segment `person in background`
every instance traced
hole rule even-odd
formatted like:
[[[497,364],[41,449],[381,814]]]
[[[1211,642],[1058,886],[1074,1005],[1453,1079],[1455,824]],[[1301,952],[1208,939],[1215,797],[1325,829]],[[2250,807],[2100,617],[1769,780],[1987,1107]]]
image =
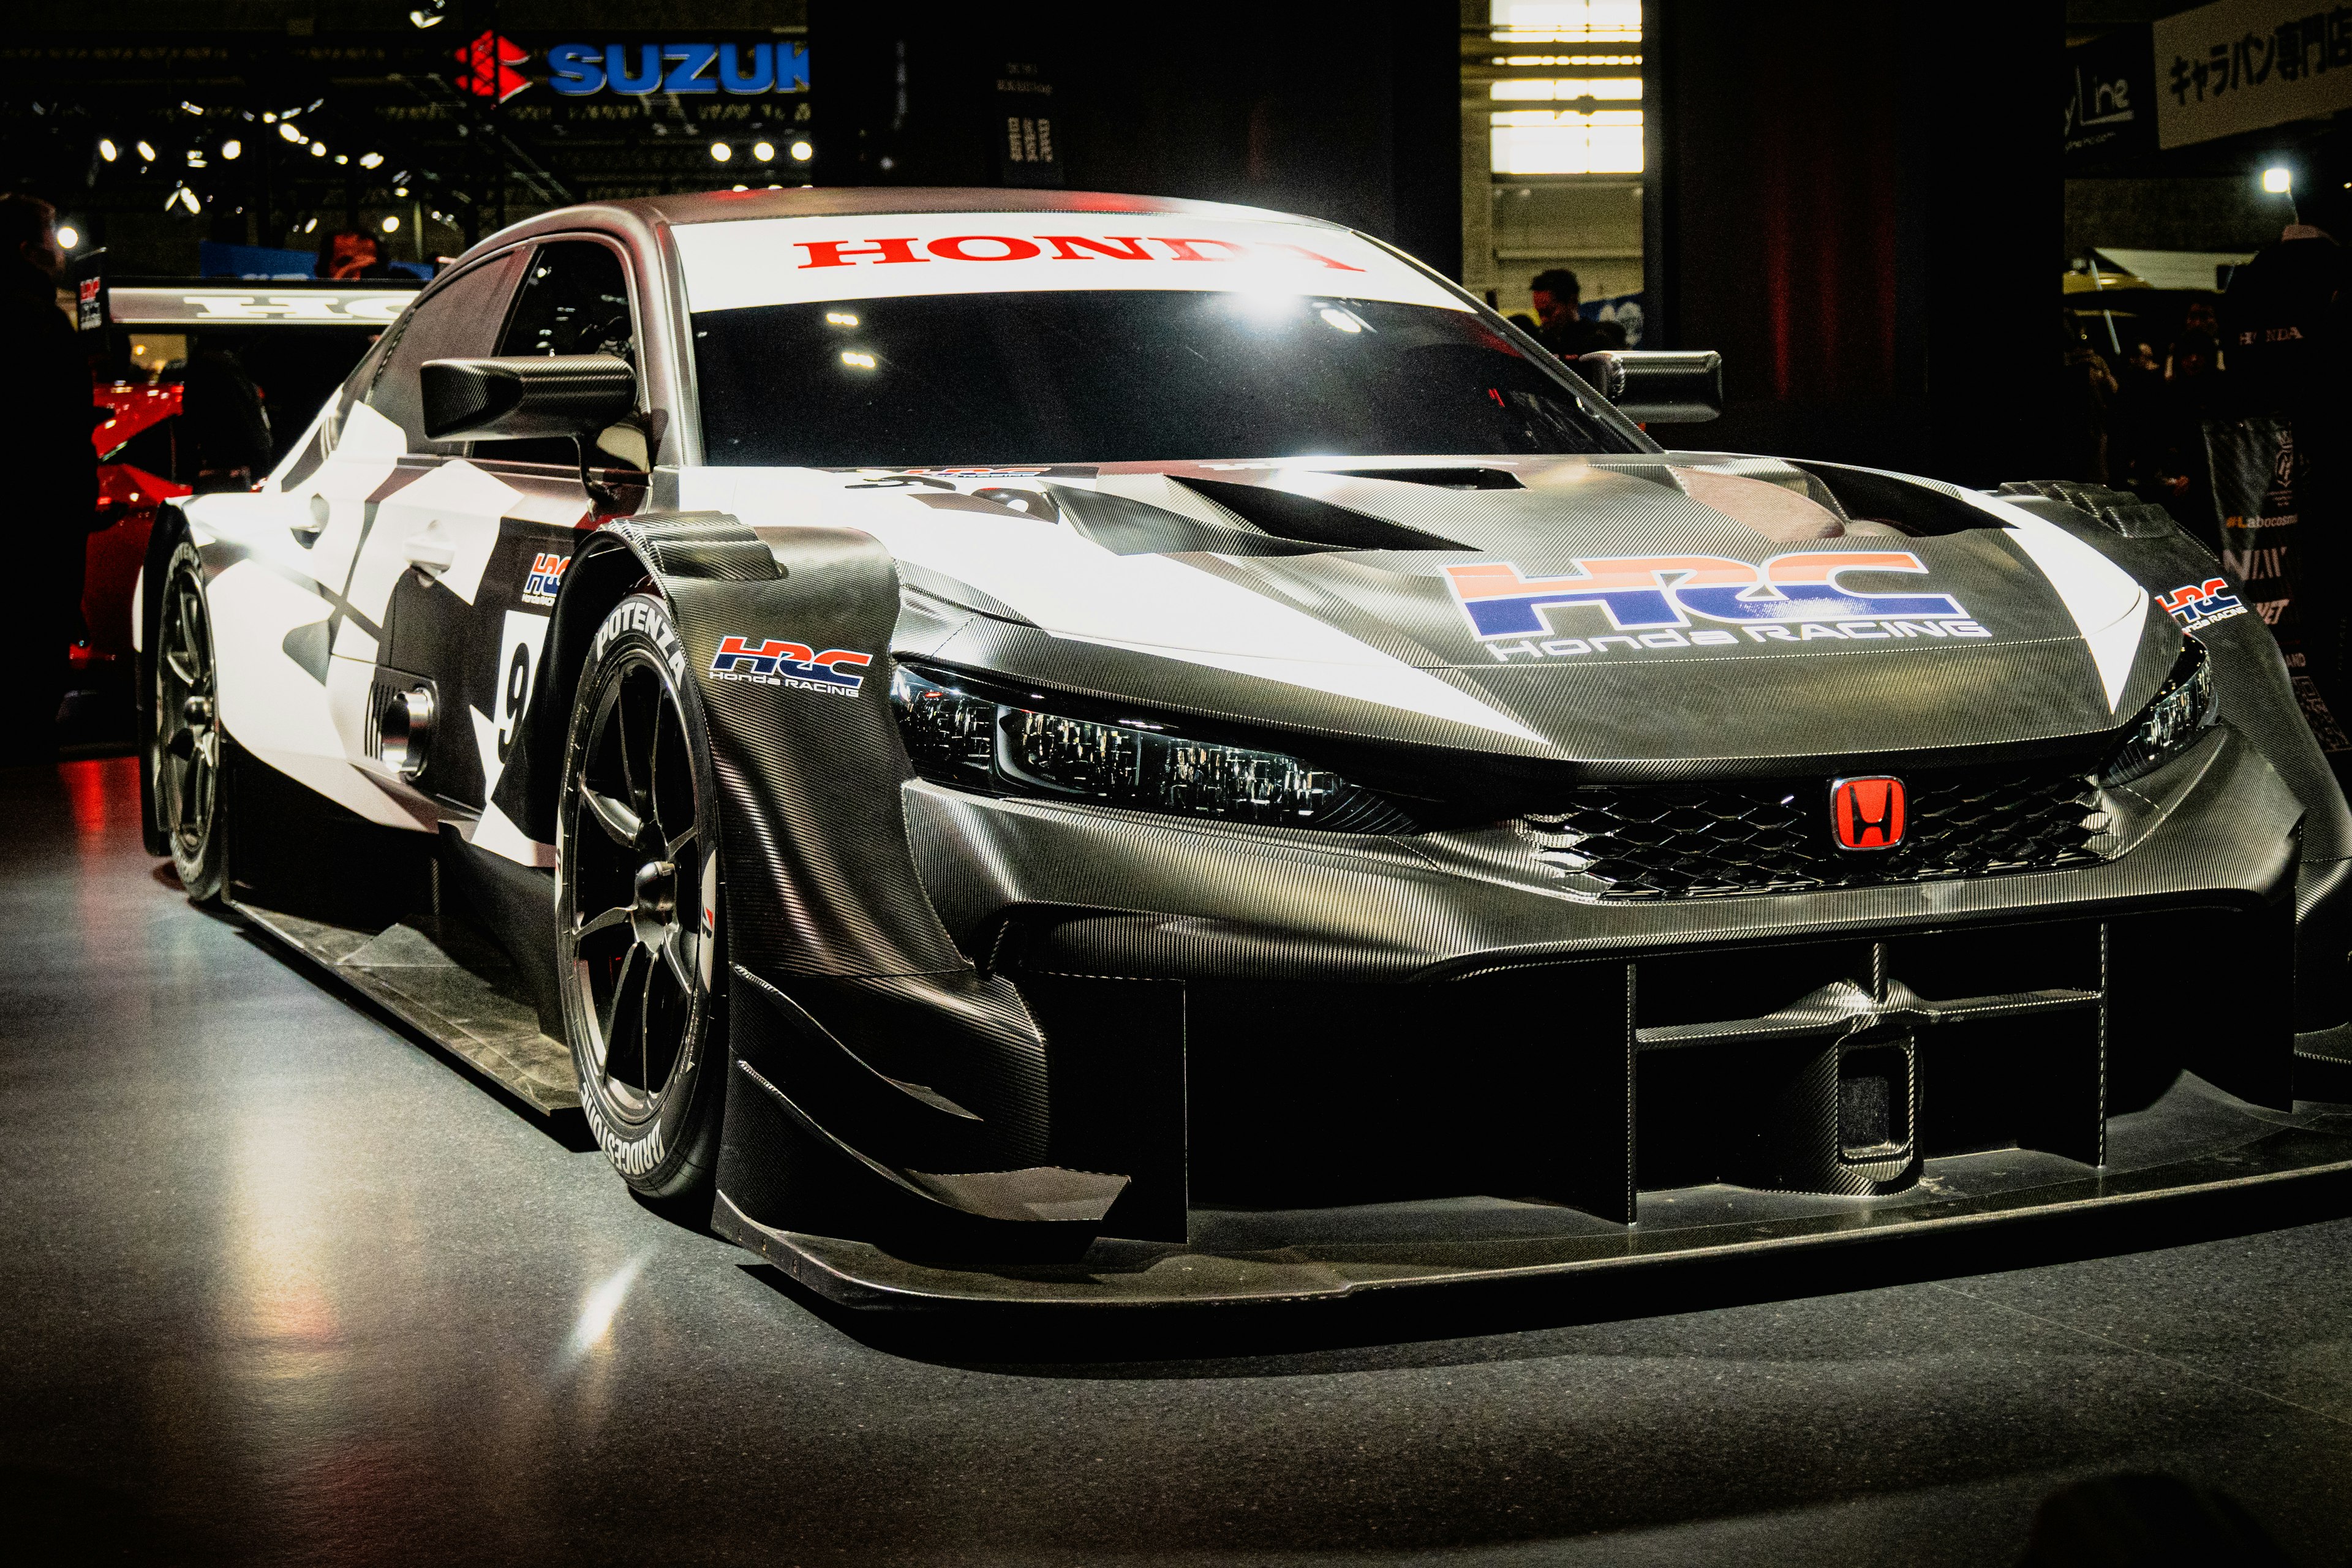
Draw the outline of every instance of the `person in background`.
[[[382,255],[380,245],[373,237],[359,231],[345,230],[331,233],[320,242],[314,271],[317,278],[341,280],[379,279],[393,276],[391,267]]]
[[[2168,507],[2183,526],[2218,554],[2222,546],[2212,490],[2210,468],[2204,437],[2204,421],[2221,414],[2218,344],[2213,335],[2214,315],[2210,306],[2192,306],[2189,324],[2168,349],[2157,417],[2157,450],[2152,475],[2155,500]],[[2196,324],[2201,308],[2203,326]]]
[[[2091,344],[2076,317],[2062,310],[2060,434],[2065,454],[2062,468],[2070,478],[2102,485],[2108,484],[2110,428],[2120,388],[2106,362]]]
[[[2337,132],[2313,147],[2294,189],[2296,221],[2233,274],[2220,310],[2221,361],[2236,411],[2284,420],[2289,441],[2277,465],[2294,485],[2293,563],[2289,575],[2308,672],[2331,710],[2352,713],[2352,668],[2347,668],[2352,605],[2342,586],[2342,574],[2352,560],[2352,137]]]
[[[1553,353],[1568,360],[1587,353],[1625,348],[1627,337],[1616,323],[1590,321],[1580,315],[1580,282],[1572,270],[1553,268],[1538,275],[1531,283],[1532,302],[1538,321],[1534,335]]]
[[[16,458],[11,466],[9,546],[13,611],[0,621],[0,655],[7,678],[0,682],[0,765],[54,762],[57,721],[70,644],[78,635],[88,534],[94,520],[97,492],[91,379],[82,349],[55,292],[65,261],[56,239],[54,206],[26,194],[0,196],[0,409]]]

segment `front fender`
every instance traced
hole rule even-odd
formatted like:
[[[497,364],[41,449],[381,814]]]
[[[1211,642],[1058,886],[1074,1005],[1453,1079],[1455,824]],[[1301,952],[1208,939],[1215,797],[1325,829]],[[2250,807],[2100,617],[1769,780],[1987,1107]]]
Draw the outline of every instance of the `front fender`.
[[[820,1225],[794,1206],[814,1186],[890,1186],[884,1207],[929,1205],[978,1220],[1014,1217],[1000,1192],[923,1174],[1035,1172],[1045,1163],[1048,1101],[1045,1041],[1020,994],[1003,976],[983,974],[956,945],[926,897],[908,847],[900,788],[910,775],[891,712],[889,642],[900,605],[895,561],[876,538],[850,528],[803,527],[756,533],[722,513],[653,515],[604,526],[582,545],[560,591],[541,683],[526,717],[526,765],[508,765],[496,803],[536,838],[551,840],[570,713],[594,629],[613,602],[647,584],[667,600],[708,722],[719,796],[731,1058],[719,1186],[754,1220],[783,1229],[842,1229],[835,1213]],[[770,643],[866,655],[833,679],[795,676],[792,666],[719,657],[730,637],[755,650]],[[779,1181],[777,1144],[796,1140],[829,1163],[825,1183]],[[1097,1219],[1118,1190],[1115,1179],[1097,1204],[1048,1204],[1053,1219]]]

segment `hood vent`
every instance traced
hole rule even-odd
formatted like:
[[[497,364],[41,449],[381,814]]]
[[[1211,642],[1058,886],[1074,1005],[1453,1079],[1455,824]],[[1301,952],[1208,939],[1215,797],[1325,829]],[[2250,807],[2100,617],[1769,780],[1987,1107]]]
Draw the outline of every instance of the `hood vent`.
[[[1506,470],[1475,466],[1454,467],[1384,468],[1358,470],[1328,470],[1335,477],[1385,480],[1460,490],[1519,489],[1527,488],[1516,475]]]
[[[2003,528],[1999,517],[1942,489],[1885,473],[1807,459],[1792,464],[1816,479],[1833,495],[1850,520],[1885,522],[1911,536],[1940,536],[1978,530]]]
[[[1471,550],[1473,546],[1398,523],[1371,517],[1332,503],[1270,487],[1186,477],[1179,481],[1266,533],[1326,550],[1349,551]]]
[[[1242,557],[1294,555],[1312,552],[1329,547],[1281,536],[1252,527],[1240,518],[1228,524],[1192,517],[1128,497],[1074,486],[1047,486],[1063,521],[1096,545],[1120,555],[1206,552]]]

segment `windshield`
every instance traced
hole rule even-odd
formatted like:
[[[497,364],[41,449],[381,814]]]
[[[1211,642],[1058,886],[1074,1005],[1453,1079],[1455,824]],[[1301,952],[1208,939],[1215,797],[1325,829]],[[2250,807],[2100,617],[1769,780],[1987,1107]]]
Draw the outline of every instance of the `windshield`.
[[[1532,357],[1466,310],[1359,299],[1290,294],[1118,289],[944,294],[761,305],[700,311],[693,317],[707,461],[719,466],[903,467],[946,464],[1148,462],[1290,457],[1625,453],[1650,449],[1573,377]]]

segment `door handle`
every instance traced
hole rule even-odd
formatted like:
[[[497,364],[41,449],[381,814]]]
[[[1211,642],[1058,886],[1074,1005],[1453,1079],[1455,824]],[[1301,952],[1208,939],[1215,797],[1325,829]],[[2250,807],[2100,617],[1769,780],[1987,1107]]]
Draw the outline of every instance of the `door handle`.
[[[453,543],[428,529],[425,532],[411,536],[403,543],[403,555],[408,563],[422,571],[436,574],[450,570],[456,562]]]

